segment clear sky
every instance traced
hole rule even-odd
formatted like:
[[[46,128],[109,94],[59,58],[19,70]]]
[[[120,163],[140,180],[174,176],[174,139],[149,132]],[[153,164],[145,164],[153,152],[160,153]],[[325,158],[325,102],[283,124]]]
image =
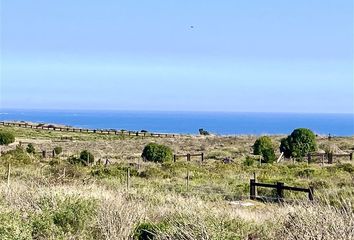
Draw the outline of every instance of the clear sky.
[[[5,108],[88,109],[226,111],[260,112],[354,112],[353,40],[353,0],[254,0],[248,1],[216,0],[124,0],[1,0],[1,64],[0,107]]]

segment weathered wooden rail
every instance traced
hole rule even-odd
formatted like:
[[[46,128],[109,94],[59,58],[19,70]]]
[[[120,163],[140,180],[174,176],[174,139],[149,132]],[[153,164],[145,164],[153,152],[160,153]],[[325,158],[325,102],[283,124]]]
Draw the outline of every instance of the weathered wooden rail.
[[[339,154],[329,153],[308,153],[307,157],[308,163],[310,163],[314,160],[312,159],[318,157],[321,159],[322,164],[324,164],[326,158],[328,164],[332,164],[334,162],[334,158],[337,157],[347,157],[350,159],[348,160],[353,160],[353,152],[350,153]]]
[[[257,184],[256,179],[250,179],[250,198],[251,200],[262,199],[262,198],[257,196],[257,187],[263,187],[276,189],[276,198],[279,202],[284,200],[284,190],[288,190],[292,191],[303,192],[307,193],[310,201],[313,201],[314,197],[314,187],[304,188],[285,186],[283,182],[278,182],[275,184],[258,183]]]
[[[174,157],[174,162],[178,161],[177,160],[177,158],[181,158],[182,157],[187,159],[187,161],[191,161],[191,157],[200,157],[202,162],[204,161],[204,153],[191,154],[187,153],[189,154],[181,154],[179,155],[175,154]]]
[[[131,136],[152,137],[163,137],[172,138],[177,136],[181,136],[181,134],[158,133],[142,132],[137,131],[115,130],[90,129],[78,128],[67,127],[51,126],[52,125],[47,126],[39,124],[36,125],[27,123],[8,122],[0,121],[0,125],[7,126],[18,127],[34,129],[45,130],[64,132],[71,132],[88,133],[92,133],[110,135],[118,135]]]

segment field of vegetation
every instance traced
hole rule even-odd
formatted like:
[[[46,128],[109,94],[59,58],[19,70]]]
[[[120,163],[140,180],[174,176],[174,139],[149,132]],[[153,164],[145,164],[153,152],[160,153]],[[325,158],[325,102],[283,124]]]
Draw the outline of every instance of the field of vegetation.
[[[15,142],[1,146],[0,169],[1,176],[0,191],[0,239],[354,239],[354,164],[346,157],[337,157],[332,164],[317,162],[308,163],[306,158],[300,157],[274,162],[280,155],[279,147],[287,136],[271,136],[255,156],[254,145],[258,136],[178,136],[173,138],[137,137],[48,131],[10,127],[0,127],[0,132],[6,132],[15,136]],[[305,187],[314,186],[314,201],[309,201],[306,194],[285,191],[284,202],[274,201],[275,190],[258,188],[258,194],[269,201],[249,201],[250,181],[256,174],[258,182],[267,183],[284,182],[287,186]],[[316,152],[341,153],[354,151],[354,137],[332,137],[316,136]],[[184,158],[179,158],[174,162],[171,154],[204,153],[204,162],[197,156],[188,161]],[[43,158],[42,151],[50,152],[56,148],[55,157]],[[153,154],[154,161],[144,161],[141,156],[144,150],[146,160]],[[154,152],[159,145],[164,145],[165,152]],[[274,161],[259,163],[260,154],[265,161],[268,157]],[[149,143],[156,143],[149,149],[144,149]],[[159,158],[168,159],[160,162]]]

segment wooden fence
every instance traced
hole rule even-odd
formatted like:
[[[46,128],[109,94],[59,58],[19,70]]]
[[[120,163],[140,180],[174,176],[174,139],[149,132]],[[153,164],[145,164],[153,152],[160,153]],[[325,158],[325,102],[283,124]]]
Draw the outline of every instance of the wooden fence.
[[[353,152],[349,153],[340,154],[328,153],[310,153],[307,155],[308,163],[311,163],[313,160],[313,158],[320,158],[323,165],[325,163],[325,159],[327,159],[327,163],[330,164],[332,164],[334,162],[334,158],[337,157],[348,157],[350,161],[351,160],[353,159]]]
[[[309,200],[313,201],[314,197],[314,187],[304,188],[285,186],[283,182],[278,182],[275,184],[258,183],[257,184],[256,179],[250,179],[250,198],[251,200],[262,199],[262,198],[257,196],[257,187],[263,187],[276,189],[276,199],[279,201],[283,201],[284,197],[284,190],[288,190],[292,191],[303,192],[307,193],[308,195]]]
[[[200,156],[202,163],[204,160],[204,153],[192,154],[191,154],[187,153],[189,154],[176,155],[175,153],[174,158],[174,162],[178,161],[177,160],[177,158],[184,157],[186,157],[187,161],[191,161],[191,157],[198,157]]]
[[[179,134],[158,133],[142,132],[137,131],[115,130],[89,129],[79,128],[65,127],[61,127],[49,125],[47,126],[40,124],[35,125],[26,123],[20,123],[8,122],[0,121],[0,125],[6,126],[10,126],[26,128],[44,130],[46,130],[64,132],[73,132],[88,133],[92,133],[110,135],[120,135],[131,136],[152,137],[169,137],[169,138],[183,135]]]

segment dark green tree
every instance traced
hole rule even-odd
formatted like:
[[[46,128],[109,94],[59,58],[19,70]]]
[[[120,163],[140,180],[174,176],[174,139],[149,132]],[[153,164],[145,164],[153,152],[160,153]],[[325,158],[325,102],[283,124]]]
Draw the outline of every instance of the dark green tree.
[[[285,157],[290,158],[288,157],[300,158],[300,159],[307,155],[307,153],[309,153],[317,150],[316,139],[316,137],[314,133],[309,129],[303,128],[298,128],[300,129],[295,129],[288,137],[281,140],[280,151],[283,152]]]
[[[276,157],[275,158],[275,154],[272,142],[270,137],[266,136],[262,136],[256,140],[253,146],[253,153],[256,155],[260,155],[263,157],[263,161],[267,163],[270,163],[274,161]]]

